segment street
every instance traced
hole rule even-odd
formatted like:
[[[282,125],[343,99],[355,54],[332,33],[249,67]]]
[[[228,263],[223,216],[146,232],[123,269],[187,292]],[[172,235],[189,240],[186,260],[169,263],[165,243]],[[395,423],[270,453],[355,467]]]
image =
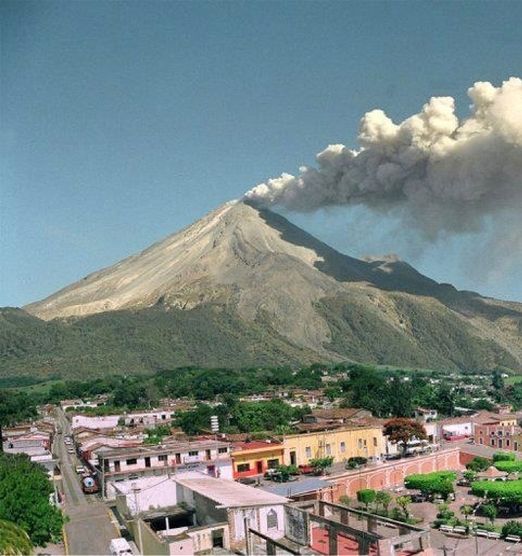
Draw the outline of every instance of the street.
[[[78,461],[75,454],[68,454],[63,440],[65,435],[70,434],[69,424],[62,410],[58,409],[56,415],[62,433],[56,435],[54,446],[55,451],[60,461],[60,466],[62,477],[62,486],[65,497],[63,509],[69,519],[65,526],[65,542],[67,554],[72,555],[109,555],[109,544],[111,539],[120,536],[119,531],[111,520],[111,515],[106,505],[95,495],[85,495],[82,491],[79,479],[74,468]]]

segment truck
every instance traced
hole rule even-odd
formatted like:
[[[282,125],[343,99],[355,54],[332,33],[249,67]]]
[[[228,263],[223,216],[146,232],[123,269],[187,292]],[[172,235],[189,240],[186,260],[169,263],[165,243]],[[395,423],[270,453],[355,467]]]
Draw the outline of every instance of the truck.
[[[133,556],[132,550],[129,544],[126,539],[119,537],[121,538],[115,538],[111,539],[109,547],[111,556]]]

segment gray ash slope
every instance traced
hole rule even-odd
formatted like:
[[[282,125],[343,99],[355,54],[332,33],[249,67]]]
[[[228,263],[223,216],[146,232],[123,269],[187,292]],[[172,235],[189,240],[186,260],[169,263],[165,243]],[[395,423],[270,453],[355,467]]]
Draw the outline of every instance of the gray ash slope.
[[[17,337],[17,356],[7,355],[17,372],[27,372],[28,365],[35,364],[44,372],[67,372],[71,368],[92,372],[152,370],[190,364],[217,366],[238,366],[350,359],[384,364],[438,368],[491,368],[498,366],[522,369],[522,304],[487,299],[473,292],[458,292],[454,287],[431,280],[406,263],[392,257],[359,260],[337,252],[277,214],[243,202],[229,202],[179,232],[110,267],[94,273],[43,300],[26,306],[23,313],[4,310],[0,315],[0,351],[7,331]],[[24,341],[23,330],[17,330],[17,322],[29,319],[35,328],[52,330],[57,342],[45,339],[47,350],[43,362]],[[0,371],[5,374],[9,366],[3,356]],[[82,350],[81,356],[72,361],[75,351]]]

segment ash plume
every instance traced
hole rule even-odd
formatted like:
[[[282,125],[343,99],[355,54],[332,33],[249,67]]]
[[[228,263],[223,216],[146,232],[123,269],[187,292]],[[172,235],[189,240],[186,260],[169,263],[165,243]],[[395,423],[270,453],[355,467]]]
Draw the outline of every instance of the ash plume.
[[[445,233],[467,232],[480,229],[488,218],[499,219],[501,213],[522,213],[522,79],[512,77],[497,87],[488,82],[477,82],[467,91],[472,102],[469,117],[459,120],[455,113],[455,100],[451,97],[433,97],[425,104],[420,112],[396,124],[380,109],[369,111],[361,120],[358,138],[360,149],[353,150],[341,144],[330,145],[316,156],[317,167],[301,167],[297,176],[285,173],[258,185],[245,194],[246,199],[265,206],[279,205],[295,211],[310,211],[329,206],[362,204],[376,211],[397,215],[408,225],[414,226],[425,239],[435,239]],[[516,228],[510,232],[518,240],[522,232],[522,214],[517,218],[509,218]]]

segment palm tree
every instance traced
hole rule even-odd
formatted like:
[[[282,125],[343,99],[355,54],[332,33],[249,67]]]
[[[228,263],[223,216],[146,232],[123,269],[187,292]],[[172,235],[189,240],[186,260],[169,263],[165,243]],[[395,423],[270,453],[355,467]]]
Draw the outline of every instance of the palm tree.
[[[28,556],[33,553],[32,544],[26,532],[21,528],[12,522],[4,520],[0,520],[0,553],[4,556]]]
[[[460,512],[465,516],[465,520],[468,521],[469,516],[473,513],[473,507],[470,505],[465,504],[460,507]]]

